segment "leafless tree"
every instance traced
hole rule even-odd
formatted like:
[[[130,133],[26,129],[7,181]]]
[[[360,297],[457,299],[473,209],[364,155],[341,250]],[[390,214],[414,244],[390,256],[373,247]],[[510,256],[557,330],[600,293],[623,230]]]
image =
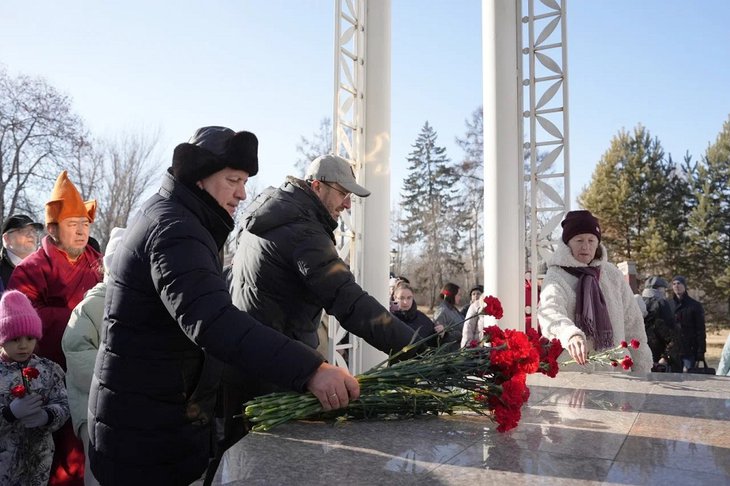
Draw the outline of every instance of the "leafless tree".
[[[466,130],[464,138],[456,137],[456,142],[464,151],[464,157],[458,167],[461,174],[460,183],[460,190],[463,202],[460,212],[459,220],[463,223],[463,232],[465,239],[466,281],[481,284],[483,272],[483,262],[484,236],[482,227],[484,206],[483,153],[483,110],[480,105],[465,122]]]
[[[165,165],[160,163],[156,151],[160,131],[146,133],[143,129],[137,132],[121,134],[117,139],[100,142],[101,151],[92,157],[88,168],[96,170],[96,162],[100,157],[103,162],[101,169],[102,178],[99,184],[87,183],[88,187],[95,186],[97,203],[97,215],[93,232],[104,249],[113,227],[126,227],[132,212],[138,208],[146,191],[151,188],[151,183],[159,174],[158,168]],[[90,177],[93,172],[87,172],[85,177]]]
[[[4,218],[14,213],[22,212],[37,216],[42,208],[48,193],[59,172],[84,144],[85,130],[81,119],[72,112],[70,97],[58,92],[42,78],[23,75],[11,76],[4,67],[0,65],[0,217]]]
[[[67,171],[70,179],[74,184],[84,201],[97,198],[99,194],[104,175],[104,159],[103,154],[95,149],[91,142],[87,139],[81,139],[73,149],[73,153],[64,167]]]
[[[304,177],[304,173],[310,162],[319,156],[332,152],[332,144],[333,140],[332,127],[332,122],[329,117],[325,117],[320,122],[319,130],[308,139],[301,135],[300,141],[296,147],[297,152],[300,156],[295,163],[297,169],[300,177]]]

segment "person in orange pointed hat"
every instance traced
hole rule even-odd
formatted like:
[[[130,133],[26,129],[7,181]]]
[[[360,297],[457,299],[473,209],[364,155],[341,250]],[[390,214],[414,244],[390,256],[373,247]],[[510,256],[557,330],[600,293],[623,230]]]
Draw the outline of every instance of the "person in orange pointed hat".
[[[7,287],[21,291],[29,298],[41,318],[44,336],[37,343],[36,354],[56,362],[66,371],[66,361],[62,350],[61,341],[72,311],[82,299],[86,291],[102,281],[102,255],[89,245],[90,227],[93,223],[96,211],[96,201],[84,201],[65,170],[58,177],[46,206],[46,230],[48,234],[43,238],[40,248],[26,258],[14,268]],[[83,485],[84,459],[82,443],[74,434],[70,420],[54,434],[55,452],[49,485]]]

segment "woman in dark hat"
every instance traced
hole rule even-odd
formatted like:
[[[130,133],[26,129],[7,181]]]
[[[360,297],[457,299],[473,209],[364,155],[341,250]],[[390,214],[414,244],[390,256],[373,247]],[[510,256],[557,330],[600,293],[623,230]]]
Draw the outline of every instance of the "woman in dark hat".
[[[586,364],[588,353],[612,348],[622,341],[639,340],[639,349],[628,348],[634,363],[633,371],[644,373],[651,371],[652,359],[647,343],[642,315],[628,283],[616,266],[608,262],[606,249],[601,243],[601,231],[599,221],[588,210],[569,211],[562,223],[563,232],[554,254],[548,262],[548,269],[543,284],[537,316],[543,335],[551,339],[558,338],[568,354],[580,365]]]

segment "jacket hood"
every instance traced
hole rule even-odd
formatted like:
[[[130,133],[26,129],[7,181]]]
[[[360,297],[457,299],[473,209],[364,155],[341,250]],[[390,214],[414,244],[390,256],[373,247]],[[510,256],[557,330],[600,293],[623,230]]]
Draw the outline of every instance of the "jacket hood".
[[[328,212],[317,196],[311,190],[304,180],[288,176],[286,182],[278,189],[270,187],[256,198],[243,215],[243,227],[253,234],[259,235],[278,227],[298,221],[317,221],[331,233],[337,228],[337,223]],[[330,235],[334,242],[334,234]]]
[[[574,267],[599,266],[607,262],[607,251],[604,245],[600,243],[593,261],[588,265],[586,265],[574,258],[568,245],[561,240],[556,241],[556,250],[547,260],[548,266]]]
[[[84,298],[92,297],[99,297],[104,298],[106,294],[107,282],[100,282],[90,289],[84,294]]]

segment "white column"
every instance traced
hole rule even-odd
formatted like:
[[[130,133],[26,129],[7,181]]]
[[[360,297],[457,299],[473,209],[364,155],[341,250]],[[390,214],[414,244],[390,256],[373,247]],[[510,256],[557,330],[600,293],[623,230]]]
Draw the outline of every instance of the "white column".
[[[519,49],[517,0],[482,0],[484,145],[484,228],[485,242],[484,271],[485,293],[500,298],[504,308],[504,316],[500,323],[502,327],[524,329],[524,314],[521,307],[521,297],[524,293],[524,280],[522,258],[524,243],[520,228],[524,213],[522,193],[522,156],[520,134],[519,76],[518,63]]]
[[[391,0],[366,1],[365,8],[365,75],[363,135],[361,182],[372,192],[370,196],[364,199],[364,206],[361,236],[362,240],[357,246],[362,249],[362,286],[384,305],[388,306],[389,249],[390,241],[390,204],[391,94]],[[385,359],[386,355],[362,341],[362,371],[367,370]]]

